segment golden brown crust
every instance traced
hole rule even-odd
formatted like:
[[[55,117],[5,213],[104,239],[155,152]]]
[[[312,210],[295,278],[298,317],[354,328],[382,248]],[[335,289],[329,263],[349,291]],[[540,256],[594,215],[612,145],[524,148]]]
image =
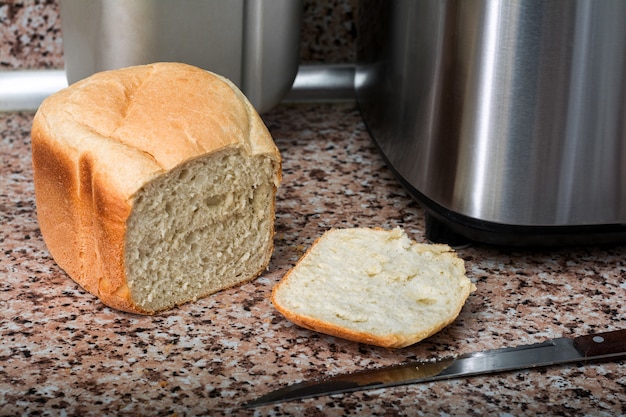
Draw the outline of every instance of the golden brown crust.
[[[280,156],[265,126],[250,104],[229,80],[195,67],[176,63],[158,63],[95,74],[47,98],[36,113],[32,128],[32,143],[34,178],[38,217],[42,235],[54,259],[74,280],[109,306],[131,312],[146,313],[131,301],[125,275],[124,246],[126,223],[132,209],[132,196],[150,180],[187,161],[231,147],[239,147],[251,155],[264,154],[275,160],[280,182]]]

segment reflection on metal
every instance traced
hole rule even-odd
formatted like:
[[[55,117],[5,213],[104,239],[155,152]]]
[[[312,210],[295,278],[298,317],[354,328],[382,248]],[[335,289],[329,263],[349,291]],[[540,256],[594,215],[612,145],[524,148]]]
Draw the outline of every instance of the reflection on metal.
[[[586,0],[465,0],[461,1],[363,0],[360,10],[370,18],[362,23],[367,30],[359,46],[359,63],[356,76],[356,96],[368,127],[392,168],[439,214],[452,217],[451,213],[494,225],[531,226],[560,226],[626,224],[626,27],[626,2],[619,0],[590,1]]]
[[[354,83],[355,65],[303,65],[299,67],[293,86],[282,101],[289,102],[321,102],[354,101]],[[0,112],[19,111],[35,111],[39,106],[44,98],[68,85],[64,70],[15,70],[11,71],[0,71]]]
[[[0,112],[17,111],[35,111],[46,97],[54,93],[67,86],[67,82],[64,70],[38,70],[8,71],[0,71]]]

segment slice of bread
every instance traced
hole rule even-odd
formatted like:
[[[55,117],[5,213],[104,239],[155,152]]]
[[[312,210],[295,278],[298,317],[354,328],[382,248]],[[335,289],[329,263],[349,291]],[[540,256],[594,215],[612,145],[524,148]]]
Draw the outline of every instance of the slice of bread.
[[[281,178],[281,157],[268,131],[256,111],[234,84],[222,77],[199,68],[179,63],[159,63],[98,73],[46,98],[36,113],[32,128],[32,150],[37,211],[42,235],[53,258],[75,281],[110,307],[136,313],[153,314],[255,278],[265,270],[273,251],[275,193]]]
[[[413,241],[399,228],[389,230],[366,228],[332,229],[323,234],[297,263],[272,290],[272,301],[277,310],[292,322],[305,328],[358,342],[390,348],[401,348],[415,343],[436,333],[456,319],[470,293],[476,289],[473,283],[466,277],[464,263],[449,246],[440,244],[419,244]]]

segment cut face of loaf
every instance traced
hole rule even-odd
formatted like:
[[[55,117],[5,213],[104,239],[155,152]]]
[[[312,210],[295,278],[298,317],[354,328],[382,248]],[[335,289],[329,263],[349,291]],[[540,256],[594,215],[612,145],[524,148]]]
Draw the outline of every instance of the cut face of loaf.
[[[348,229],[331,229],[319,238],[297,264],[273,289],[272,301],[278,311],[291,321],[306,328],[355,341],[390,348],[406,347],[432,335],[455,320],[470,293],[476,288],[465,275],[464,262],[446,245],[416,244],[400,229],[389,230],[362,228]]]
[[[99,73],[74,84],[45,100],[34,117],[32,132],[33,167],[38,218],[42,235],[54,259],[74,280],[109,306],[130,312],[150,314],[188,302],[257,277],[268,265],[273,249],[275,193],[280,181],[280,155],[261,119],[241,92],[228,80],[199,68],[177,63],[159,63]]]
[[[125,258],[128,288],[135,303],[148,311],[159,311],[238,284],[258,275],[269,260],[273,240],[274,167],[271,160],[262,157],[248,158],[235,149],[195,160],[156,179],[142,188],[135,196],[132,211],[127,222]]]

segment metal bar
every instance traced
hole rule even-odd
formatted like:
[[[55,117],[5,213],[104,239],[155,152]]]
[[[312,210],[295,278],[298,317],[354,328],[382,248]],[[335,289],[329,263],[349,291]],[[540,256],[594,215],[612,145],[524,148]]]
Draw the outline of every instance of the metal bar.
[[[354,84],[355,70],[355,66],[350,64],[338,64],[334,65],[301,65],[291,90],[282,101],[285,102],[322,102],[351,101],[355,100]]]
[[[46,97],[54,93],[67,86],[67,81],[64,70],[9,70],[5,71],[0,71],[0,112],[21,111],[35,111]]]
[[[349,101],[355,100],[354,91],[354,84],[355,66],[350,64],[321,65],[301,65],[298,70],[297,76],[291,89],[282,101],[287,102],[326,102]],[[0,112],[23,111],[36,111],[44,98],[68,86],[65,70],[7,70],[0,72]]]

